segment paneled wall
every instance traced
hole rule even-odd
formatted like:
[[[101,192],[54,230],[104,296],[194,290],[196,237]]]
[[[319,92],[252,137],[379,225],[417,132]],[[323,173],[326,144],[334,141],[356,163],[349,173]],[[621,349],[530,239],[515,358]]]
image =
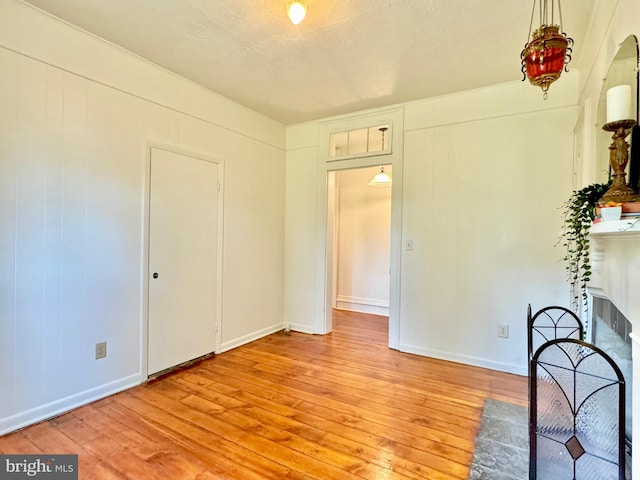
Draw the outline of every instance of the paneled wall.
[[[415,129],[405,133],[403,220],[403,237],[413,241],[413,251],[403,251],[400,350],[525,374],[526,334],[525,312],[529,301],[535,308],[555,304],[567,305],[568,291],[563,269],[561,248],[554,248],[561,228],[560,208],[571,190],[572,130],[575,120],[575,106],[509,115],[456,124]],[[499,325],[509,325],[510,338],[498,338]]]
[[[225,160],[224,183],[222,349],[228,349],[283,327],[284,127],[104,42],[12,0],[0,0],[0,240],[0,434],[143,381],[146,375],[146,233],[145,212],[148,190],[148,141],[153,141]],[[95,361],[95,343],[108,341],[107,358]]]
[[[526,374],[526,307],[530,301],[535,309],[552,304],[568,305],[569,297],[560,248],[555,247],[561,227],[560,208],[572,189],[573,131],[577,118],[578,72],[571,72],[554,84],[548,100],[544,101],[540,90],[526,83],[514,82],[401,105],[405,126],[394,134],[404,142],[403,163],[394,164],[394,188],[401,192],[392,211],[392,226],[392,250],[399,252],[399,291],[395,306],[399,318],[389,326],[400,350],[517,373]],[[320,152],[324,122],[339,122],[339,118],[287,127],[286,244],[295,244],[295,257],[286,249],[285,321],[301,331],[312,331],[322,303],[326,278],[315,255],[327,234],[322,229],[324,212],[322,182],[324,158]],[[499,325],[510,325],[510,338],[498,338]],[[310,296],[310,287],[316,291],[314,302],[299,301]],[[413,250],[405,250],[405,241],[413,242]],[[360,112],[363,117],[376,112]]]

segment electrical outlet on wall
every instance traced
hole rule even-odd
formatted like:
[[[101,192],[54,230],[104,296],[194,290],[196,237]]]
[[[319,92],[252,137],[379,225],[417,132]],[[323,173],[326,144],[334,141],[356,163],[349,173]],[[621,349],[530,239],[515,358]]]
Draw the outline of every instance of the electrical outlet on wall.
[[[498,333],[498,337],[501,338],[509,338],[509,326],[507,325],[500,325],[499,328]]]
[[[98,359],[105,358],[107,355],[107,342],[106,341],[102,342],[96,343],[95,348],[95,358]]]

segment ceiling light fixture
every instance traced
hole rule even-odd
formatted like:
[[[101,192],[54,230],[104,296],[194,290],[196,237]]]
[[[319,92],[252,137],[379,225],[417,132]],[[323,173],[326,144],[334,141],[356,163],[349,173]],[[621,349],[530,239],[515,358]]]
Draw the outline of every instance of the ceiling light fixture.
[[[390,187],[392,184],[392,179],[388,174],[384,172],[384,167],[381,167],[380,172],[374,176],[372,180],[368,184],[369,186],[376,187]]]
[[[291,21],[294,25],[300,24],[305,17],[307,9],[306,0],[286,0],[286,10],[289,17]]]
[[[388,174],[384,172],[384,166],[382,166],[380,172],[374,176],[372,180],[368,184],[369,186],[376,187],[390,187],[392,184],[392,179]],[[388,129],[388,127],[380,127],[378,130],[381,132],[382,140],[381,150],[384,151],[384,139],[385,133]]]
[[[557,80],[571,59],[573,40],[562,31],[562,17],[560,0],[534,0],[528,39],[530,38],[537,5],[538,5],[540,26],[533,33],[531,41],[527,43],[521,53],[521,58],[523,81],[528,77],[531,83],[542,88],[544,100],[548,97],[548,91],[550,84]]]

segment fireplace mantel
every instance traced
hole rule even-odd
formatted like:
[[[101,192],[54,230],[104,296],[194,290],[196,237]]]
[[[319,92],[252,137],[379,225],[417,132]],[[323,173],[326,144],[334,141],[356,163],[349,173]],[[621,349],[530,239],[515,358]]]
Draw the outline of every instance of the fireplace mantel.
[[[589,288],[602,291],[634,326],[633,330],[636,335],[640,334],[640,219],[596,223],[592,226],[589,235],[591,244],[590,253],[592,272]]]
[[[618,221],[610,221],[595,223],[590,230],[590,236],[596,238],[614,238],[635,237],[640,238],[640,216],[639,218],[616,220]]]
[[[637,444],[640,434],[640,218],[603,222],[592,225],[590,232],[590,254],[592,273],[588,288],[593,294],[606,296],[632,324],[632,332],[630,336],[632,340],[633,375],[633,438]],[[634,478],[640,478],[640,454],[635,453],[633,457],[632,473]]]

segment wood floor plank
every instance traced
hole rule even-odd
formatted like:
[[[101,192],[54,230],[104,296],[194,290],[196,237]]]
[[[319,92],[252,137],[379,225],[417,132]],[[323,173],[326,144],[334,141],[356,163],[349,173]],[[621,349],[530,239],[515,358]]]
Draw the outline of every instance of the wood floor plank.
[[[290,397],[277,396],[270,392],[260,391],[257,395],[250,392],[257,389],[238,389],[229,387],[217,382],[208,389],[199,392],[203,397],[211,394],[211,389],[227,389],[228,395],[245,400],[248,404],[257,406],[267,412],[271,412],[289,419],[287,430],[295,432],[322,445],[340,445],[344,449],[370,463],[397,471],[412,478],[426,478],[440,479],[463,478],[446,475],[432,467],[445,464],[448,469],[453,469],[450,461],[423,451],[416,462],[400,456],[399,453],[407,452],[407,458],[418,457],[413,454],[419,451],[365,431],[359,430],[318,415],[313,415],[285,405],[289,403]],[[268,417],[261,411],[251,409],[252,414],[266,422]],[[429,468],[421,467],[422,463],[430,464]],[[220,401],[220,395],[215,395],[216,399]],[[175,380],[180,383],[185,380]],[[202,388],[193,386],[187,388]],[[460,471],[465,469],[460,465]]]
[[[115,402],[100,409],[103,415],[115,422],[121,421],[128,423],[130,430],[163,443],[181,455],[197,464],[202,463],[209,473],[220,479],[227,479],[246,478],[250,480],[268,478],[246,467],[245,464],[249,464],[253,456],[251,452],[245,452],[233,449],[232,460],[224,456],[224,442],[215,443],[215,439],[198,429],[181,428],[179,432],[172,430],[171,426],[159,425]],[[204,473],[199,476],[207,477]],[[213,445],[213,450],[209,447]],[[281,472],[286,475],[286,471]]]
[[[330,477],[349,479],[358,478],[348,473],[353,469],[362,468],[357,459],[351,458],[340,452],[328,452],[316,445],[314,449],[309,450],[308,446],[287,434],[279,435],[277,429],[271,429],[257,419],[227,411],[223,411],[213,415],[202,413],[186,405],[150,391],[140,389],[132,392],[131,396],[157,406],[159,410],[169,412],[183,422],[198,426],[211,434],[220,435],[237,445],[255,452],[260,455],[264,455],[289,468],[303,472],[319,472]]]
[[[323,385],[318,386],[312,377],[306,376],[297,376],[293,373],[279,375],[269,372],[264,368],[259,366],[254,369],[234,363],[228,363],[226,361],[216,364],[216,368],[225,365],[227,373],[246,378],[257,373],[261,380],[271,383],[274,387],[282,391],[291,390],[293,395],[315,404],[327,406],[337,412],[359,418],[365,418],[369,421],[381,427],[392,424],[394,429],[403,431],[407,433],[439,443],[450,445],[455,445],[464,450],[473,451],[473,443],[472,439],[460,437],[451,432],[447,432],[434,429],[421,423],[415,423],[397,418],[399,409],[384,407],[378,409],[365,399],[352,396],[334,388],[329,388]]]
[[[491,398],[527,405],[527,378],[395,351],[388,348],[388,319],[381,316],[334,311],[334,332],[325,336],[277,333],[42,423],[0,438],[0,453],[78,453],[81,479],[122,480],[146,479],[199,480],[360,480],[389,479],[465,480],[468,476],[484,400]]]
[[[304,376],[315,383],[332,389],[334,388],[358,398],[370,399],[372,390],[376,390],[375,402],[381,407],[386,406],[387,408],[400,407],[395,413],[396,417],[417,422],[423,421],[427,424],[447,431],[457,427],[466,428],[467,424],[461,411],[464,407],[460,405],[455,414],[451,414],[451,402],[434,399],[426,399],[418,392],[424,392],[426,388],[409,390],[397,383],[397,375],[392,378],[380,379],[366,373],[366,368],[357,374],[344,370],[354,368],[343,364],[343,368],[332,366],[324,366],[305,371]],[[267,371],[278,372],[281,368],[275,355],[269,358],[272,365]],[[476,415],[476,408],[468,408],[468,418],[474,419]],[[428,417],[418,417],[428,412]],[[295,363],[301,366],[302,362]]]
[[[40,454],[44,452],[28,439],[24,435],[22,431],[17,432],[0,437],[0,453],[7,454]]]

